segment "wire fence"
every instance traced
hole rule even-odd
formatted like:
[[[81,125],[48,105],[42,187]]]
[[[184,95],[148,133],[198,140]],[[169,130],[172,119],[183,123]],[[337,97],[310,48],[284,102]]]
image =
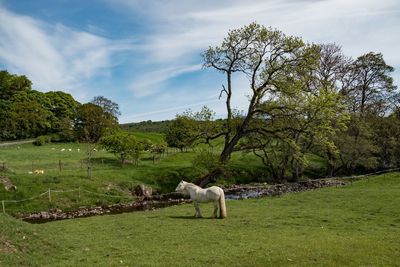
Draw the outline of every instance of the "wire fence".
[[[345,180],[347,179],[351,180],[358,179],[371,176],[376,175],[387,173],[400,171],[400,168],[390,168],[392,169],[388,169],[375,172],[365,174],[355,175],[346,176],[336,177],[330,177],[317,179],[320,180],[324,180],[341,179]]]
[[[16,200],[1,200],[2,206],[2,212],[6,214],[7,203],[21,203],[38,199],[44,197],[48,198],[47,199],[49,204],[53,203],[52,197],[53,197],[56,192],[56,194],[61,193],[66,193],[77,192],[78,201],[82,198],[83,194],[87,194],[108,198],[125,199],[134,200],[136,196],[120,195],[116,195],[106,194],[95,192],[78,187],[78,188],[73,189],[61,190],[53,190],[49,188],[48,190],[44,192],[34,196],[28,198]]]

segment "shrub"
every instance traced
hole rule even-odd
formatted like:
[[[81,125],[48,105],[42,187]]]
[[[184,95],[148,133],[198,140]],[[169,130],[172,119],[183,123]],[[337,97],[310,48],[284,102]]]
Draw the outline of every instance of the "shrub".
[[[41,146],[47,143],[50,143],[51,141],[51,137],[49,136],[41,136],[37,137],[35,141],[32,143],[37,146]]]

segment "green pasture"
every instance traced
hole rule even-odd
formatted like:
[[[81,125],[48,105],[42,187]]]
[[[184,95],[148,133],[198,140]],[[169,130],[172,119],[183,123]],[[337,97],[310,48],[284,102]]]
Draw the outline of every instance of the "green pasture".
[[[209,218],[193,219],[194,210],[191,204],[176,206],[154,211],[129,213],[69,220],[33,225],[19,221],[7,215],[0,215],[0,266],[399,266],[400,252],[400,173],[392,173],[369,178],[343,187],[329,188],[268,198],[234,201],[227,201],[228,217],[222,220]],[[203,216],[209,216],[212,212],[212,204],[202,204]]]
[[[7,191],[0,185],[0,201],[5,200],[5,211],[12,214],[46,210],[56,208],[66,210],[75,209],[82,206],[105,205],[115,203],[131,201],[134,197],[131,192],[139,184],[145,184],[151,186],[157,193],[172,192],[181,179],[191,181],[205,174],[206,170],[193,165],[193,160],[200,151],[206,149],[205,145],[200,145],[193,150],[181,152],[171,148],[160,158],[153,158],[153,155],[147,152],[143,153],[138,166],[127,164],[122,167],[113,154],[96,147],[97,152],[92,153],[93,168],[91,180],[87,174],[87,151],[94,147],[81,143],[53,143],[40,146],[29,144],[0,147],[0,176],[7,176],[17,187],[17,191]],[[267,174],[260,161],[251,154],[245,154],[237,153],[233,158],[228,177],[220,183],[237,183],[260,182],[268,179]],[[155,133],[135,133],[137,138],[148,139],[155,143],[163,141],[163,135]],[[38,196],[50,189],[54,191],[50,197],[46,194],[34,199],[16,203],[10,202],[23,200]],[[45,174],[33,174],[34,170],[43,170]],[[55,191],[77,190],[72,192],[57,192]],[[6,170],[2,170],[3,162]],[[217,148],[214,153],[219,153]]]

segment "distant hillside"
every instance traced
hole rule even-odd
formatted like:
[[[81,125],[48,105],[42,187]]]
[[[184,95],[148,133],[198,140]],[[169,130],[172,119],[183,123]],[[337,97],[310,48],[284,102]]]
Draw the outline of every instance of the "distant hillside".
[[[136,123],[131,123],[121,124],[120,126],[125,130],[133,132],[145,132],[162,133],[166,133],[167,129],[169,126],[171,122],[170,120],[162,121],[158,121],[154,122],[150,120],[146,121],[144,121]]]

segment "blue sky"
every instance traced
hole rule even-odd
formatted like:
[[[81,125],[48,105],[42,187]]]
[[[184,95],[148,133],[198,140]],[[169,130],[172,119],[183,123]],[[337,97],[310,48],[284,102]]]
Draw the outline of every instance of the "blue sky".
[[[237,0],[203,1],[185,0],[42,0],[0,0],[0,69],[6,69],[12,73],[27,75],[33,82],[33,88],[40,91],[61,90],[71,93],[78,101],[84,103],[99,95],[107,97],[120,105],[122,123],[147,120],[160,120],[171,119],[186,109],[198,110],[204,105],[210,106],[220,118],[224,115],[224,102],[218,98],[224,76],[212,70],[203,69],[200,53],[209,47],[219,45],[229,30],[255,22],[281,30],[286,34],[300,36],[306,41],[317,43],[336,43],[341,45],[345,54],[354,58],[371,51],[383,53],[385,61],[396,69],[393,75],[396,84],[400,86],[400,55],[398,48],[400,41],[400,1],[396,0],[251,0],[245,1]],[[239,76],[234,79],[234,105],[239,109],[244,109],[247,101],[246,95],[248,87],[245,79]]]

